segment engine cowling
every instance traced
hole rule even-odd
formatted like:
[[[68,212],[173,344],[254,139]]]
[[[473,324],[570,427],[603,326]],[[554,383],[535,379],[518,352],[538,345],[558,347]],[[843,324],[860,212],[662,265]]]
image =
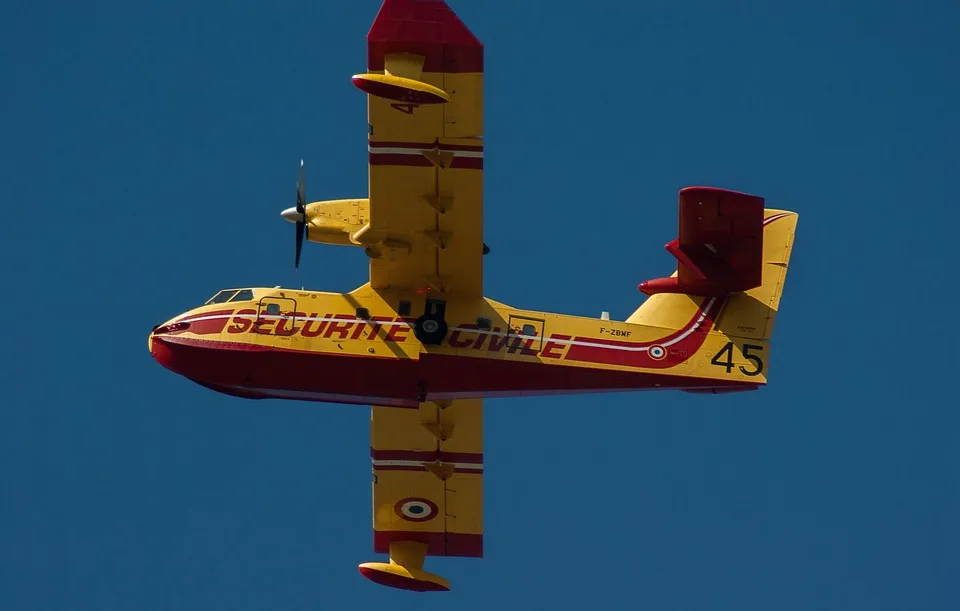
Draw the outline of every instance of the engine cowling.
[[[407,240],[395,238],[372,229],[369,223],[369,199],[343,199],[314,202],[306,206],[307,228],[307,240],[311,242],[338,245],[358,246],[363,248],[368,256],[372,258],[387,257],[391,259],[410,253],[411,245]]]
[[[339,245],[362,245],[351,238],[369,222],[369,199],[342,199],[314,202],[306,205],[307,229],[307,240],[312,242]]]
[[[370,258],[380,258],[395,259],[411,252],[412,245],[408,237],[391,235],[374,229],[370,226],[369,199],[341,199],[314,202],[305,206],[307,240],[316,243],[362,247]],[[482,255],[488,254],[491,249],[484,243]]]

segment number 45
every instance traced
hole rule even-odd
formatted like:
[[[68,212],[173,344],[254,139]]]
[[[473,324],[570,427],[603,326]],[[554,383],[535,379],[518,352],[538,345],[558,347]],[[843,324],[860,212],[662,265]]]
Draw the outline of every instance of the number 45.
[[[754,368],[750,370],[746,369],[742,366],[738,367],[739,371],[745,375],[750,376],[754,376],[758,375],[763,371],[764,365],[763,360],[757,355],[750,351],[763,352],[763,346],[744,344],[742,351],[743,357],[754,364]],[[733,342],[729,342],[711,359],[711,364],[724,367],[728,375],[735,365],[733,361],[734,347]]]

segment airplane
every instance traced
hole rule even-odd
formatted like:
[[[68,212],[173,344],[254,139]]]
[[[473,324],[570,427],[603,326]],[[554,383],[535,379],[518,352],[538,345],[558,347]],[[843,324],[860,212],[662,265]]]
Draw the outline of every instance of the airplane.
[[[415,591],[449,591],[449,581],[423,569],[427,556],[483,558],[483,403],[493,398],[662,390],[709,394],[753,391],[767,384],[771,340],[793,246],[798,213],[766,207],[762,197],[715,187],[686,186],[678,193],[678,234],[665,248],[678,261],[672,275],[638,284],[646,299],[624,321],[516,308],[483,295],[483,261],[489,251],[483,236],[483,45],[443,0],[384,0],[367,36],[367,70],[351,80],[366,97],[368,116],[368,196],[363,198],[307,202],[302,160],[294,206],[280,213],[296,226],[295,267],[299,267],[304,241],[361,247],[369,260],[369,280],[348,294],[278,287],[222,289],[201,305],[154,327],[148,338],[149,353],[165,368],[218,393],[250,399],[275,399],[371,406],[372,518],[374,553],[388,555],[388,562],[362,562],[358,572],[377,584]]]

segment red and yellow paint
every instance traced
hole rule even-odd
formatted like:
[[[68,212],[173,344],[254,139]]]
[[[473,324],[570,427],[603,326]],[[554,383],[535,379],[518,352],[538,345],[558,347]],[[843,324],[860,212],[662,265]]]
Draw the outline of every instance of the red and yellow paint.
[[[481,398],[661,389],[715,392],[750,390],[766,382],[770,338],[792,244],[797,215],[768,210],[778,221],[766,225],[763,284],[752,291],[724,298],[665,294],[651,296],[624,322],[513,308],[487,298],[447,302],[450,329],[442,346],[424,346],[413,334],[414,317],[398,315],[399,302],[408,300],[410,312],[423,311],[425,295],[374,290],[367,284],[347,294],[255,287],[248,301],[202,306],[160,325],[148,338],[152,354],[162,365],[211,389],[236,396],[376,405],[373,421],[401,437],[379,448],[374,430],[375,550],[408,559],[429,555],[482,555],[482,529],[448,521],[449,486],[478,501],[455,514],[482,524],[482,444],[466,449],[441,449],[443,442],[431,435],[423,442],[414,441],[424,430],[421,412],[452,401],[453,413],[470,401],[475,417],[470,425],[457,428],[461,439],[480,434]],[[422,558],[417,569],[398,564],[368,563],[361,572],[382,583],[416,589],[440,588],[437,576],[422,571]],[[416,506],[434,518],[415,521],[396,504],[405,499],[426,499]],[[453,475],[442,481],[426,465],[454,465]],[[486,330],[478,327],[478,317],[490,320]]]
[[[231,299],[216,299],[157,326],[148,338],[151,355],[165,367],[208,388],[235,396],[371,405],[374,550],[390,554],[390,563],[363,563],[360,573],[381,584],[415,590],[446,590],[450,584],[421,568],[427,555],[483,556],[483,398],[669,389],[711,393],[752,390],[766,383],[770,340],[790,258],[798,215],[768,208],[751,225],[763,238],[747,242],[757,251],[740,258],[761,281],[743,292],[683,294],[684,286],[705,286],[702,253],[687,252],[679,240],[667,245],[690,278],[673,276],[640,285],[651,296],[623,322],[515,308],[483,296],[483,47],[442,0],[385,0],[368,36],[368,73],[354,77],[354,84],[368,94],[370,197],[307,204],[307,238],[314,242],[361,246],[370,258],[370,281],[347,294],[264,287],[236,291]],[[448,333],[439,345],[421,343],[412,330],[418,315],[427,310],[428,298],[444,300]],[[691,200],[693,223],[710,223],[709,215],[697,218],[699,202]],[[710,194],[698,188],[687,195]]]
[[[405,301],[410,312],[424,311],[425,294],[373,289],[368,283],[348,294],[261,288],[251,289],[247,301],[203,306],[162,324],[150,337],[151,351],[165,366],[194,380],[239,395],[286,398],[294,391],[298,398],[366,404],[400,405],[415,408],[423,401],[643,389],[745,389],[764,384],[773,320],[778,306],[797,216],[770,210],[767,217],[778,219],[765,227],[764,280],[756,289],[724,298],[666,294],[652,296],[626,321],[613,321],[514,308],[489,299],[448,300],[446,315],[450,330],[441,346],[423,346],[411,331],[416,317],[399,315],[400,303]],[[732,343],[732,354],[722,362],[714,357]],[[753,346],[749,359],[743,355],[744,345]]]
[[[304,394],[301,398],[323,400],[328,393],[340,396],[346,402],[395,404],[416,407],[424,401],[503,396],[528,396],[570,391],[593,392],[655,388],[689,388],[754,386],[765,382],[764,371],[755,376],[703,365],[707,352],[721,348],[730,338],[713,330],[729,301],[720,297],[691,301],[685,322],[673,329],[515,309],[485,299],[462,307],[448,303],[448,319],[452,323],[446,340],[439,346],[422,346],[412,331],[414,318],[398,316],[385,296],[365,286],[350,294],[301,293],[275,289],[253,289],[256,301],[228,308],[218,305],[203,307],[160,326],[150,337],[151,351],[163,365],[193,380],[239,392],[281,397],[290,389]],[[267,313],[270,303],[294,300],[299,308]],[[371,314],[365,319],[344,311],[349,302],[360,304]],[[409,379],[380,379],[388,368],[403,372]],[[489,330],[480,329],[475,321],[481,316],[490,320]],[[268,360],[282,359],[284,367],[268,367]],[[459,309],[472,310],[470,317],[455,317]],[[356,380],[363,380],[362,391],[355,390]]]

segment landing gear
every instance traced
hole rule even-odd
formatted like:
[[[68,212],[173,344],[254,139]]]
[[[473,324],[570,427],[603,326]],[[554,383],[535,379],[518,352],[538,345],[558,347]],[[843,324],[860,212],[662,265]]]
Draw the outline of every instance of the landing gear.
[[[448,330],[447,324],[443,320],[439,320],[429,317],[424,316],[419,318],[415,323],[414,332],[416,337],[421,343],[431,345],[439,345],[447,334]]]
[[[424,314],[415,321],[414,328],[415,337],[423,344],[428,345],[439,345],[447,335],[448,331],[448,326],[444,318],[445,308],[445,302],[431,300],[427,300]]]

